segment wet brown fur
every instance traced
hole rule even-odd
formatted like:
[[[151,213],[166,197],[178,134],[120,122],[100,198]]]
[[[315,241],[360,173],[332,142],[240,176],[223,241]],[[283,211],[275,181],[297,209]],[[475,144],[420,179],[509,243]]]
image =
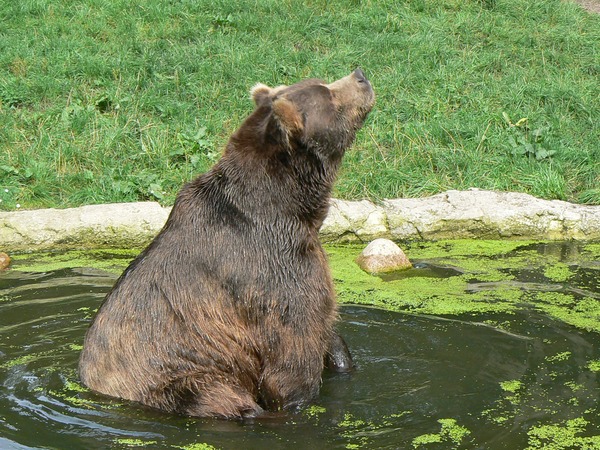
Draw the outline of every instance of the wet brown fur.
[[[135,401],[161,410],[194,416],[241,418],[304,405],[318,394],[324,358],[334,339],[333,326],[337,316],[333,287],[326,258],[317,235],[326,214],[332,185],[344,151],[350,145],[374,101],[373,90],[359,71],[328,86],[317,80],[307,80],[289,87],[270,88],[260,84],[252,90],[256,108],[231,138],[221,159],[211,170],[182,188],[163,230],[120,277],[99,310],[87,334],[80,360],[80,377],[85,385],[103,394]]]

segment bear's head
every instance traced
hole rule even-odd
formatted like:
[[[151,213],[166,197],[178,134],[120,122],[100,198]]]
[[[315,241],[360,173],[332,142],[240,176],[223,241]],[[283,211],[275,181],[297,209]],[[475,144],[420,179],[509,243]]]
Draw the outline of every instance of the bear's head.
[[[252,89],[251,94],[256,106],[253,116],[257,128],[261,129],[263,137],[263,147],[274,147],[290,152],[308,150],[317,155],[320,159],[339,160],[345,151],[352,143],[358,130],[362,125],[375,100],[374,91],[361,69],[357,69],[348,76],[329,84],[317,79],[305,80],[290,86],[269,87],[263,84],[258,84]]]
[[[269,87],[259,83],[252,89],[251,94],[256,106],[253,112],[231,137],[220,160],[211,171],[213,182],[222,188],[229,202],[234,202],[239,210],[252,211],[251,217],[269,216],[269,221],[273,223],[273,217],[297,216],[317,230],[324,219],[329,205],[329,199],[338,168],[345,151],[351,144],[375,102],[374,92],[363,72],[359,68],[349,75],[329,84],[317,79],[308,79],[290,86]]]

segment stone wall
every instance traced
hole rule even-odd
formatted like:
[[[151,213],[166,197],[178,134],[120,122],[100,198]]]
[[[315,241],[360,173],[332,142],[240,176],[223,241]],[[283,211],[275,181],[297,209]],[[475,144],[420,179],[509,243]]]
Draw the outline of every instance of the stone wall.
[[[467,191],[449,191],[426,198],[385,200],[380,205],[367,201],[349,201],[334,199],[328,216],[321,230],[323,242],[367,242],[380,237],[396,240],[426,240],[476,238],[487,239],[581,240],[600,241],[600,206],[576,205],[568,202],[542,200],[523,193],[497,192],[472,189]],[[131,248],[146,245],[158,232],[166,220],[170,210],[152,202],[94,205],[68,209],[50,209],[10,212],[0,212],[0,252],[33,251],[59,249],[112,247]]]
[[[449,191],[426,198],[385,200],[379,206],[366,201],[354,202],[333,200],[329,215],[321,230],[322,238],[327,241],[369,241],[375,238],[384,237],[396,240],[425,240],[474,238],[493,239],[575,240],[600,240],[600,206],[578,205],[558,200],[550,201],[520,193],[487,191],[472,189],[467,191]]]

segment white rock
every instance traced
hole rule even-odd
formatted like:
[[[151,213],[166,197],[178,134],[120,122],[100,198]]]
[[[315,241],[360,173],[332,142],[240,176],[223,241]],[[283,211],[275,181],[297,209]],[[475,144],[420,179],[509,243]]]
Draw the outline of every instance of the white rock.
[[[6,253],[0,252],[0,271],[5,269],[9,266],[11,262],[11,258]]]
[[[412,267],[412,265],[407,257],[401,249],[391,240],[379,238],[373,241],[369,244],[357,258],[356,262],[362,270],[371,273],[381,273],[399,270],[404,270]]]

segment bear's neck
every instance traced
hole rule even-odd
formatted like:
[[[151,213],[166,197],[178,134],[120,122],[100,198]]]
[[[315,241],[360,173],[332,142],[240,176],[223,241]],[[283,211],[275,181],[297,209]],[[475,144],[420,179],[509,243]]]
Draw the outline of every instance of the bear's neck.
[[[298,149],[289,152],[278,149],[263,149],[236,148],[234,143],[230,142],[223,157],[209,173],[227,196],[240,210],[245,211],[253,217],[258,217],[275,222],[279,220],[287,221],[296,220],[318,230],[327,214],[331,194],[341,157],[324,160],[318,157],[318,153],[305,149]]]

